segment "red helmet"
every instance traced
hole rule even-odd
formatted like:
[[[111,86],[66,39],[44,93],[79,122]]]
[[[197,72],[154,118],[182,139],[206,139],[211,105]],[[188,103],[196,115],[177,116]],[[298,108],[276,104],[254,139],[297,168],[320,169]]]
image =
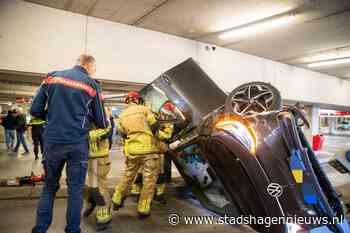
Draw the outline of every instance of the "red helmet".
[[[162,120],[169,120],[176,119],[176,115],[175,110],[176,106],[172,103],[170,102],[166,102],[161,108],[159,112],[159,118]]]
[[[133,92],[129,92],[127,95],[125,99],[125,103],[127,103],[131,101],[134,102],[136,102],[137,101],[138,103],[141,97],[139,93],[135,91],[131,91]]]
[[[173,112],[175,108],[175,105],[170,102],[168,102],[164,104],[163,108],[169,111]]]

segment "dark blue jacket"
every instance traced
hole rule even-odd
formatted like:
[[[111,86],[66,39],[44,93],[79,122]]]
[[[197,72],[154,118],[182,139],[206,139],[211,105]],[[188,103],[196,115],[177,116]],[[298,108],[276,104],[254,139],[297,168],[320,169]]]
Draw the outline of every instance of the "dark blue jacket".
[[[16,118],[10,114],[6,114],[8,115],[4,117],[3,120],[2,124],[5,129],[8,130],[14,130],[16,125]]]
[[[47,123],[43,135],[45,142],[56,144],[73,144],[81,142],[88,139],[88,132],[90,128],[90,124],[93,123],[99,128],[107,128],[107,123],[102,100],[100,88],[98,83],[89,77],[85,69],[80,66],[76,66],[72,69],[49,73],[43,82],[36,96],[33,101],[30,111],[31,115],[35,117],[45,119]]]
[[[20,114],[15,118],[16,122],[15,128],[17,132],[22,133],[26,131],[27,127],[26,120],[26,116],[24,114]]]

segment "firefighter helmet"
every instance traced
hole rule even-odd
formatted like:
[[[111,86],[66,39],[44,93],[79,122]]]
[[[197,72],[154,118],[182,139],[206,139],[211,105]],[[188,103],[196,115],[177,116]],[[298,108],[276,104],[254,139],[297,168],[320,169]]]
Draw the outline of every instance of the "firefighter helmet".
[[[126,97],[125,99],[125,103],[133,102],[135,103],[139,103],[141,98],[140,94],[138,92],[134,91],[130,92],[129,92]]]

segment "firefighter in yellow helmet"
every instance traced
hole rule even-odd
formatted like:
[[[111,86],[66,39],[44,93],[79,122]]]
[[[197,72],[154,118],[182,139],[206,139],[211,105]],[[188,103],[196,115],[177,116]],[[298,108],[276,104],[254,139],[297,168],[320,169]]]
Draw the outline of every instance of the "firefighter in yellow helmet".
[[[108,139],[111,132],[109,127],[105,129],[92,128],[89,132],[89,150],[88,173],[88,193],[85,199],[85,201],[88,205],[83,214],[84,217],[88,217],[92,213],[97,205],[96,216],[96,226],[98,231],[106,229],[110,224],[112,217],[110,203],[111,198],[108,189],[107,181],[108,175],[111,169],[111,163],[109,157],[109,141]]]
[[[117,210],[121,207],[129,189],[135,178],[140,167],[143,167],[142,171],[143,177],[143,185],[138,203],[138,214],[141,219],[150,216],[151,204],[155,191],[156,182],[159,174],[160,160],[158,152],[157,141],[152,131],[153,126],[156,125],[157,121],[150,108],[141,104],[141,98],[138,92],[131,92],[126,97],[125,101],[129,106],[120,113],[118,124],[118,131],[124,136],[124,152],[126,156],[126,166],[123,177],[120,182],[116,187],[112,199],[114,210]]]
[[[160,173],[157,181],[156,192],[154,198],[157,201],[165,205],[166,201],[164,196],[166,184],[166,175],[164,172],[165,161],[165,157],[164,153],[169,149],[166,143],[171,137],[173,133],[174,129],[174,122],[176,119],[174,112],[175,106],[170,102],[166,102],[162,107],[159,112],[158,118],[159,122],[159,126],[156,132],[156,136],[158,140],[158,145],[160,160],[160,167],[159,169]],[[134,184],[132,185],[131,194],[134,195],[139,195],[142,185],[142,173],[140,172],[135,180]]]

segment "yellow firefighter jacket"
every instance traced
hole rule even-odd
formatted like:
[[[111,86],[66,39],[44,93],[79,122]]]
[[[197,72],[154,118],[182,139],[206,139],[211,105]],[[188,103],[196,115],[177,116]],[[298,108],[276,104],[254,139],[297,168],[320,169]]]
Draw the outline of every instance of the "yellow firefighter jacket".
[[[157,153],[158,149],[156,144],[156,140],[151,130],[150,126],[156,123],[157,121],[154,115],[149,107],[141,105],[138,105],[131,103],[127,108],[123,110],[119,116],[118,125],[118,129],[121,133],[126,135],[126,138],[124,142],[124,151],[125,155],[142,155],[146,154]]]
[[[109,127],[105,129],[93,129],[89,131],[89,158],[95,158],[108,157],[109,155],[109,144],[108,137],[110,129],[110,127]]]
[[[156,135],[159,140],[164,141],[165,141],[171,138],[173,131],[174,127],[173,124],[169,123],[166,123],[162,124],[158,130]]]

